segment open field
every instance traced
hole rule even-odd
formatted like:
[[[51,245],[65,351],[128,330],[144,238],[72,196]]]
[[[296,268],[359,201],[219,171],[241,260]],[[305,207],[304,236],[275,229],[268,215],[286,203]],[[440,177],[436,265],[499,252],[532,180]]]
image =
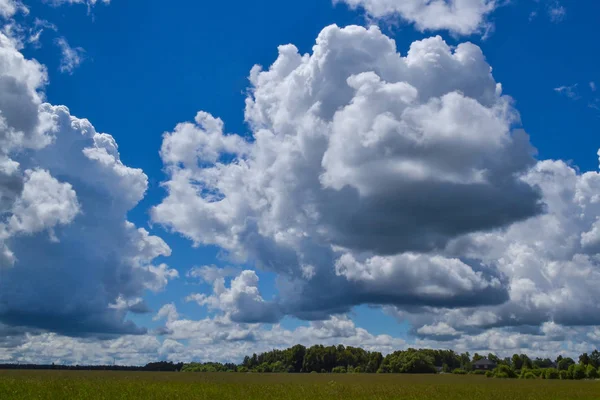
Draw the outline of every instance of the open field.
[[[223,373],[218,374],[202,373],[150,373],[104,372],[40,371],[0,371],[0,399],[125,399],[198,399],[267,400],[278,399],[303,400],[318,399],[371,400],[408,399],[441,400],[500,399],[555,400],[560,399],[595,400],[600,399],[600,381],[497,380],[479,376],[425,375],[406,375],[350,374],[346,375],[314,374],[295,375],[291,374],[245,374]]]

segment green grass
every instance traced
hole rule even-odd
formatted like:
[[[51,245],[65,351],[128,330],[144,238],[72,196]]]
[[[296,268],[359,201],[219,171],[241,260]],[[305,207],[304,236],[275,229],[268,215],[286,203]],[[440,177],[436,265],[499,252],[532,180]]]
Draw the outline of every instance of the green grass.
[[[306,374],[302,375],[286,374],[246,374],[224,373],[213,374],[193,373],[76,372],[72,371],[0,371],[0,399],[104,399],[108,400],[125,399],[186,399],[257,400],[261,399],[318,400],[388,400],[392,399],[457,400],[500,400],[551,400],[560,399],[595,400],[600,399],[600,381],[497,380],[478,376],[426,375]]]

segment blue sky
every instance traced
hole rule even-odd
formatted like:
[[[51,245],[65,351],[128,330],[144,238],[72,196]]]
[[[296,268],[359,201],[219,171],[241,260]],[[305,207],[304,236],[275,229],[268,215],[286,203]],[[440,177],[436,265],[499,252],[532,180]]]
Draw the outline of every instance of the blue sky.
[[[84,315],[98,299],[79,294],[72,300],[58,300],[66,324],[75,319],[93,320],[100,314],[112,321],[111,329],[119,331],[113,339],[126,341],[140,353],[122,362],[145,362],[146,358],[237,359],[249,350],[285,346],[289,343],[276,337],[289,336],[291,341],[363,344],[386,351],[410,344],[505,353],[526,348],[535,339],[538,353],[575,352],[581,347],[594,347],[600,337],[598,323],[581,307],[564,305],[558,294],[543,298],[543,293],[571,291],[582,281],[595,282],[598,253],[581,244],[595,233],[595,192],[581,172],[599,170],[600,78],[595,40],[600,5],[594,2],[516,0],[495,8],[490,0],[473,0],[489,9],[476,17],[475,26],[451,16],[452,23],[440,27],[437,22],[449,16],[425,14],[417,17],[404,11],[402,3],[427,7],[423,0],[396,0],[396,12],[378,8],[378,1],[348,0],[333,4],[328,0],[247,2],[145,2],[123,0],[55,5],[43,1],[24,1],[29,13],[17,12],[2,19],[4,26],[21,27],[21,33],[5,31],[6,38],[23,43],[11,49],[47,66],[48,83],[34,88],[46,97],[35,102],[67,105],[70,115],[88,119],[98,132],[108,132],[118,144],[121,163],[148,176],[147,192],[127,212],[128,221],[162,239],[171,251],[157,250],[143,268],[166,263],[177,272],[159,290],[130,289],[153,285],[136,277],[124,286],[105,287],[103,299],[142,299],[146,313],[119,312],[116,316],[105,309],[83,316],[69,313],[67,303]],[[246,98],[251,98],[257,108],[291,107],[306,97],[299,98],[269,77],[281,89],[272,93],[248,79],[254,64],[267,70],[281,54],[278,45],[294,44],[301,54],[312,54],[315,40],[327,26],[380,26],[379,44],[385,36],[395,40],[396,50],[403,58],[413,43],[439,34],[452,52],[460,43],[471,42],[482,50],[484,60],[469,52],[473,64],[454,60],[456,65],[425,69],[400,80],[416,87],[420,94],[452,82],[438,97],[450,93],[463,93],[495,114],[502,107],[519,114],[521,121],[500,118],[503,127],[524,129],[538,152],[534,160],[520,146],[495,143],[492,131],[489,141],[473,141],[474,167],[498,175],[509,169],[514,172],[491,184],[496,194],[469,206],[470,192],[435,191],[436,201],[423,210],[377,209],[374,212],[401,213],[392,233],[384,232],[395,239],[384,249],[384,245],[370,243],[382,232],[353,229],[340,221],[314,220],[308,227],[294,225],[299,220],[256,211],[246,216],[245,223],[231,222],[231,229],[248,229],[248,221],[257,221],[262,228],[237,236],[197,210],[205,206],[199,199],[174,196],[175,190],[162,184],[176,182],[176,172],[196,173],[194,167],[184,163],[183,149],[171,152],[185,167],[170,162],[159,153],[165,131],[173,137],[173,143],[197,143],[197,155],[214,149],[203,143],[210,129],[201,123],[194,124],[195,139],[177,134],[176,124],[192,121],[200,110],[224,121],[224,132],[215,133],[211,143],[226,160],[259,160],[258,150],[243,147],[254,142],[260,127],[279,134],[275,120],[267,122],[244,111]],[[45,291],[29,302],[0,296],[0,326],[36,334],[36,344],[53,348],[52,340],[78,344],[71,354],[56,353],[52,360],[97,362],[114,357],[96,337],[113,331],[95,326],[77,332],[12,317],[25,309],[42,319],[53,314],[34,305],[43,302]],[[71,183],[79,200],[78,210],[20,238],[0,235],[17,259],[10,270],[17,270],[27,260],[18,251],[56,233],[62,245],[75,235],[79,214],[98,218],[99,232],[112,232],[119,215],[102,222],[104,211],[97,214],[86,209],[93,199],[93,178],[80,191],[76,178],[61,170],[59,161],[43,164],[50,155],[25,157],[18,150],[5,151],[23,167],[47,169],[58,181]],[[338,147],[328,147],[331,170],[322,167],[337,191],[341,182],[361,193],[375,193],[379,188],[372,181],[394,186],[402,177],[388,178],[381,170],[374,170],[365,182]],[[467,108],[452,108],[447,152],[420,161],[458,165],[451,150],[472,145],[462,141],[482,134],[474,127],[490,126],[497,122],[469,122]],[[93,286],[94,279],[116,273],[92,252],[81,257],[95,266],[88,276],[66,244],[56,251],[65,265],[58,274],[76,284],[78,278]],[[227,340],[214,339],[213,352],[193,343],[200,343],[221,317],[231,332],[250,332],[253,339],[230,345]],[[277,232],[263,233],[270,228],[306,230],[310,248],[278,247]],[[236,272],[223,274],[226,294],[220,297],[211,287],[220,281],[188,276],[193,267],[214,266],[217,272],[234,265]],[[0,360],[36,360],[36,351],[25,351],[26,340],[17,334],[2,352],[0,340]],[[363,55],[380,50],[368,46],[334,62],[323,56],[322,63],[345,73],[346,63],[360,65]],[[82,59],[71,71],[60,71],[64,59],[56,39],[64,38]],[[316,281],[304,277],[288,287],[278,280],[301,276],[307,260],[317,263]],[[233,168],[219,170],[219,184],[212,189],[234,199],[234,188],[222,189]],[[45,28],[37,44],[28,43],[36,18],[55,27]],[[497,82],[512,101],[482,93]],[[153,342],[150,356],[135,347],[136,336]],[[468,287],[436,280],[441,276],[459,274]],[[130,320],[147,333],[131,335],[133,331],[114,327]],[[394,76],[382,62],[372,66],[384,81]],[[581,267],[577,276],[563,276],[556,265]],[[333,53],[340,49],[335,32],[322,47]],[[8,272],[7,285],[27,285],[17,272]],[[356,140],[352,123],[338,127],[348,141]],[[527,232],[553,231],[527,243],[520,242]],[[569,332],[581,339],[568,343],[551,334]],[[261,199],[269,203],[279,188],[267,186]],[[244,210],[218,209],[235,222]],[[515,331],[511,343],[499,343],[493,338]],[[296,179],[310,174],[293,171],[294,165],[280,161]],[[239,142],[226,145],[223,133],[239,135]],[[412,279],[424,288],[413,293],[404,284]],[[230,281],[239,279],[240,289],[245,295],[237,298]],[[267,172],[250,168],[243,182]],[[204,295],[203,304],[185,300],[190,294]],[[284,265],[289,254],[301,261],[297,267]],[[414,76],[444,74],[437,82]],[[334,81],[333,75],[319,78],[323,88]],[[429,284],[446,295],[429,297]],[[557,255],[548,249],[565,245],[565,254]],[[302,90],[315,83],[307,78],[295,90]],[[1,209],[9,221],[18,209]],[[491,65],[494,83],[482,75]],[[301,132],[301,122],[289,122],[294,132]],[[544,164],[544,160],[565,160],[565,165]],[[535,279],[551,276],[548,288]],[[543,259],[543,265],[533,265],[527,257]],[[266,242],[245,242],[253,234]],[[190,188],[203,179],[196,176],[188,182]],[[540,330],[533,338],[527,334],[532,326]],[[414,122],[424,131],[429,120]],[[527,188],[515,176],[527,176]],[[564,190],[565,205],[555,198]],[[389,197],[394,205],[408,199]],[[502,131],[504,143],[514,134]],[[528,249],[515,255],[519,243]],[[351,333],[338,334],[349,323]],[[485,243],[485,250],[475,249],[475,243]],[[334,296],[320,298],[330,288]],[[110,195],[99,202],[116,202]],[[495,315],[491,324],[482,315]],[[372,163],[356,167],[364,172]],[[227,256],[241,256],[238,264]],[[332,250],[331,246],[343,246],[346,250]],[[563,179],[573,180],[560,189]]]

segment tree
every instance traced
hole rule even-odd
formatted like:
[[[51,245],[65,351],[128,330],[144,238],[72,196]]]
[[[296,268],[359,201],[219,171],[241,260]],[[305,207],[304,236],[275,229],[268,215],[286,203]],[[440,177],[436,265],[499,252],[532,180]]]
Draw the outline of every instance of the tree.
[[[558,379],[560,378],[559,371],[553,368],[549,368],[544,371],[544,378],[547,379]]]
[[[369,356],[369,360],[365,370],[365,372],[372,373],[376,372],[379,368],[383,360],[383,355],[379,352],[372,352]]]
[[[513,369],[515,370],[519,370],[521,369],[523,365],[523,361],[521,358],[518,354],[514,354],[511,359]]]
[[[499,365],[499,366],[495,368],[493,372],[494,376],[494,377],[501,378],[516,378],[516,375],[513,369],[506,365]]]
[[[489,353],[488,355],[488,359],[491,361],[497,363],[495,364],[499,364],[501,360],[500,361],[499,357],[492,353]]]
[[[600,376],[599,376],[597,368],[595,368],[592,364],[588,364],[586,368],[586,377],[589,379],[598,379]]]
[[[587,353],[584,353],[579,356],[579,364],[586,366],[590,363],[590,359]]]
[[[404,366],[401,372],[408,373],[437,373],[432,358],[424,354],[418,353],[414,353],[408,360]]]
[[[552,361],[548,358],[543,359],[539,358],[535,358],[537,359],[533,360],[533,364],[534,368],[542,369],[546,368],[550,368],[552,365]]]
[[[571,365],[575,364],[574,360],[572,358],[566,357],[568,358],[561,358],[558,362],[558,369],[561,370],[568,370],[568,369]]]
[[[568,369],[568,372],[571,378],[571,379],[578,380],[585,379],[586,377],[586,367],[582,365],[575,364],[571,364]]]
[[[522,361],[522,368],[532,369],[533,368],[533,364],[531,359],[526,355],[525,354],[521,354],[520,357]]]
[[[591,364],[596,368],[600,367],[600,353],[598,350],[594,350],[590,355],[589,360],[590,364]]]
[[[286,364],[292,367],[294,372],[301,372],[302,370],[304,359],[306,352],[306,347],[298,344],[292,347],[288,350],[286,360]]]

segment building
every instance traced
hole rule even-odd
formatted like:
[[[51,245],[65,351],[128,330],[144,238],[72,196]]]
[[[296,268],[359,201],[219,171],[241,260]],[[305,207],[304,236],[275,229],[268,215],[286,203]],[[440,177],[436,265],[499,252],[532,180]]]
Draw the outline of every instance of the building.
[[[494,362],[486,358],[483,358],[479,360],[474,362],[473,363],[472,365],[474,370],[492,370],[496,368],[497,364]]]

